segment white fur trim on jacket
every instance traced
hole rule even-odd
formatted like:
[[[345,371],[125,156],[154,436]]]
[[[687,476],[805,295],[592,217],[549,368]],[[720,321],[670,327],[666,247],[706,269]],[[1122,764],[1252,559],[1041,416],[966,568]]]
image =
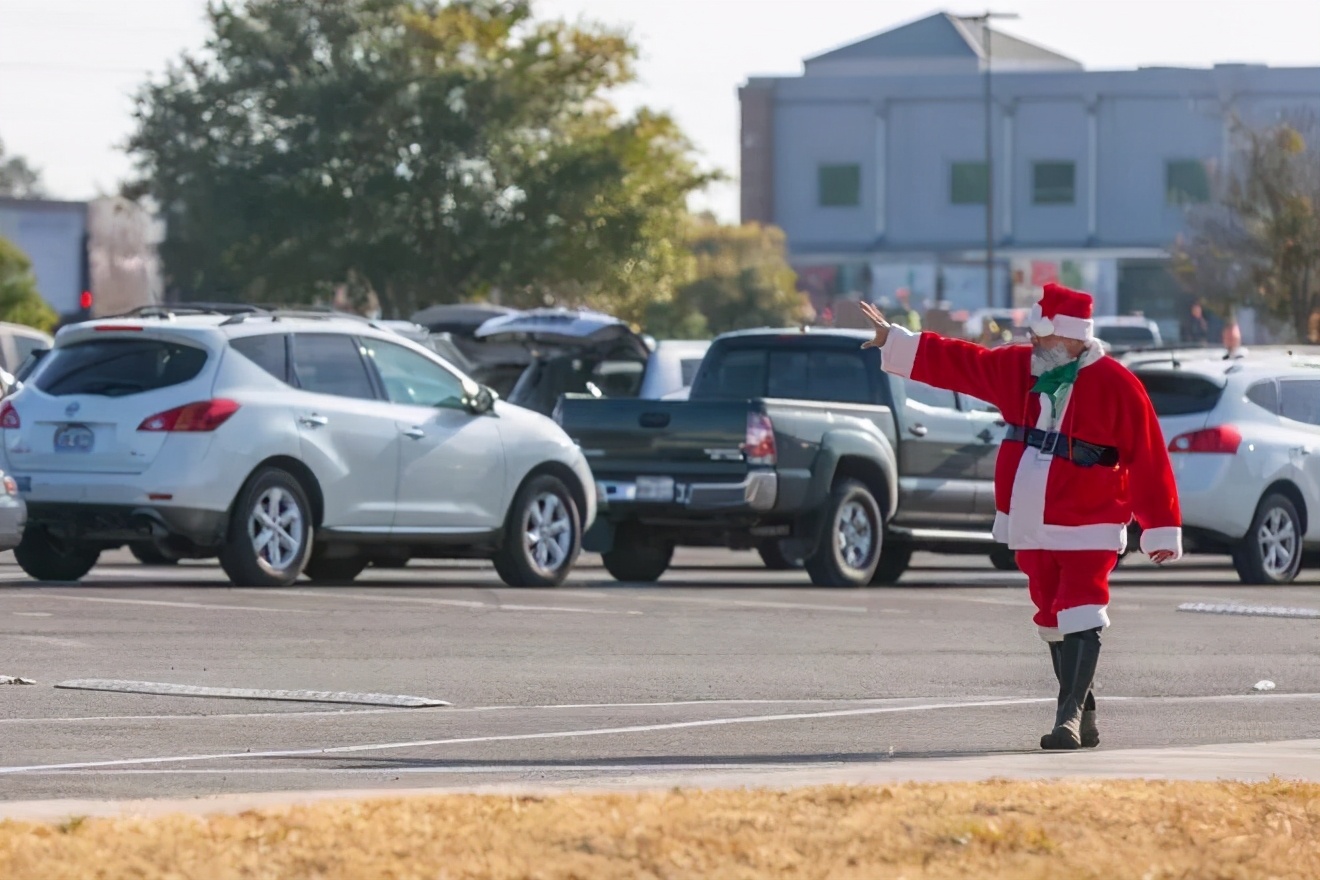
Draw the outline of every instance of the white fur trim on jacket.
[[[920,334],[899,326],[891,325],[885,345],[881,349],[883,370],[910,379],[915,362],[920,341]]]
[[[1182,540],[1182,531],[1180,527],[1159,527],[1143,530],[1140,540],[1140,547],[1142,552],[1148,555],[1160,550],[1172,551],[1175,559],[1179,559],[1183,555]]]
[[[1038,631],[1042,640],[1048,643],[1059,642],[1063,640],[1063,635],[1058,627],[1044,627],[1038,626]]]
[[[1092,629],[1108,627],[1110,623],[1107,613],[1107,605],[1084,605],[1062,610],[1057,613],[1059,629],[1064,635],[1077,632],[1081,632]]]

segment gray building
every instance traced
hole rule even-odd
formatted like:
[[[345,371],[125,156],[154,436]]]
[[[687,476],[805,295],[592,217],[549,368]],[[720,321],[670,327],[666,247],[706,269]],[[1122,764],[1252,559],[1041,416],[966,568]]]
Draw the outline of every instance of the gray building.
[[[1218,173],[1234,159],[1234,121],[1260,127],[1299,110],[1320,111],[1320,68],[1279,68],[1224,63],[1208,69],[1160,68],[1091,72],[1063,55],[943,12],[805,60],[802,76],[749,79],[741,89],[741,219],[776,224],[786,231],[794,266],[819,307],[836,297],[882,300],[907,287],[914,305],[940,298],[961,309],[1030,306],[1045,281],[1056,280],[1094,292],[1100,314],[1144,312],[1175,337],[1189,298],[1167,274],[1168,248],[1183,227],[1185,206],[1210,199]],[[994,282],[985,283],[987,177],[993,185]],[[986,165],[986,57],[989,61],[991,176]]]

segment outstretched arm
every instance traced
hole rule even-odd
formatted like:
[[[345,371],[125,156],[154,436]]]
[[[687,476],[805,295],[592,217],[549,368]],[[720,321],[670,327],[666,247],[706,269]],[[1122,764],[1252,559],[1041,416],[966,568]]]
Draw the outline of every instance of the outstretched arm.
[[[1009,348],[988,349],[972,342],[940,336],[931,332],[917,333],[889,323],[875,307],[868,303],[861,303],[862,309],[875,328],[876,336],[862,346],[881,348],[883,368],[888,372],[930,385],[966,394],[1003,408],[1000,398],[1006,390],[1016,386],[1011,377],[1019,377],[1022,369],[1021,353]]]

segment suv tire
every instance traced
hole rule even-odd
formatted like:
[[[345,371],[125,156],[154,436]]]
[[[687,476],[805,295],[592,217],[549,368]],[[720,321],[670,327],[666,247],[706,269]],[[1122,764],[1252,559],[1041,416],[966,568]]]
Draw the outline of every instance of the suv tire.
[[[326,557],[314,550],[303,569],[302,574],[315,583],[331,585],[352,583],[369,564],[369,559],[362,554],[343,557]]]
[[[515,587],[550,587],[562,583],[572,569],[581,548],[582,531],[580,515],[572,496],[562,479],[548,474],[541,474],[527,481],[518,492],[508,514],[503,545],[492,559],[497,573],[505,584]]]
[[[100,557],[100,551],[79,546],[55,537],[46,529],[38,527],[30,527],[25,530],[19,543],[14,551],[16,560],[24,572],[38,581],[61,582],[78,581],[94,567]]]
[[[862,587],[868,585],[878,565],[883,537],[883,524],[878,505],[870,490],[860,482],[850,478],[837,482],[822,510],[825,527],[815,552],[805,560],[805,567],[814,585],[824,587]]]
[[[232,583],[238,586],[277,587],[293,585],[307,563],[312,549],[312,524],[311,507],[299,482],[289,473],[278,468],[267,467],[258,470],[250,477],[233,505],[225,541],[219,552],[220,565]]]
[[[1242,583],[1253,585],[1280,585],[1292,582],[1300,569],[1302,560],[1302,535],[1301,520],[1293,503],[1284,494],[1272,493],[1261,500],[1246,536],[1232,551],[1233,563]]]
[[[130,543],[129,548],[131,553],[141,564],[149,566],[174,566],[180,563],[178,559],[164,554],[151,543]]]
[[[638,524],[629,523],[621,526],[617,529],[611,549],[602,554],[603,565],[615,579],[623,582],[652,583],[658,580],[671,564],[674,548],[674,543],[655,538]]]

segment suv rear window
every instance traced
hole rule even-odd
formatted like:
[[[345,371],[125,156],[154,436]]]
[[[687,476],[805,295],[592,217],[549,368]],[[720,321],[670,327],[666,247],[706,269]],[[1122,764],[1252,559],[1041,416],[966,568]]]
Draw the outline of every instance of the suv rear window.
[[[48,357],[49,362],[37,375],[33,385],[40,390],[54,396],[82,394],[118,397],[164,388],[190,381],[200,373],[207,360],[207,352],[198,348],[169,341],[146,339],[116,339],[85,342],[55,349]]]
[[[1138,377],[1146,389],[1158,416],[1173,416],[1205,413],[1214,409],[1222,395],[1224,389],[1208,379],[1192,375],[1178,375],[1163,373],[1137,373]]]
[[[1155,336],[1149,327],[1112,325],[1096,328],[1096,333],[1100,339],[1115,345],[1148,345],[1155,342]]]

